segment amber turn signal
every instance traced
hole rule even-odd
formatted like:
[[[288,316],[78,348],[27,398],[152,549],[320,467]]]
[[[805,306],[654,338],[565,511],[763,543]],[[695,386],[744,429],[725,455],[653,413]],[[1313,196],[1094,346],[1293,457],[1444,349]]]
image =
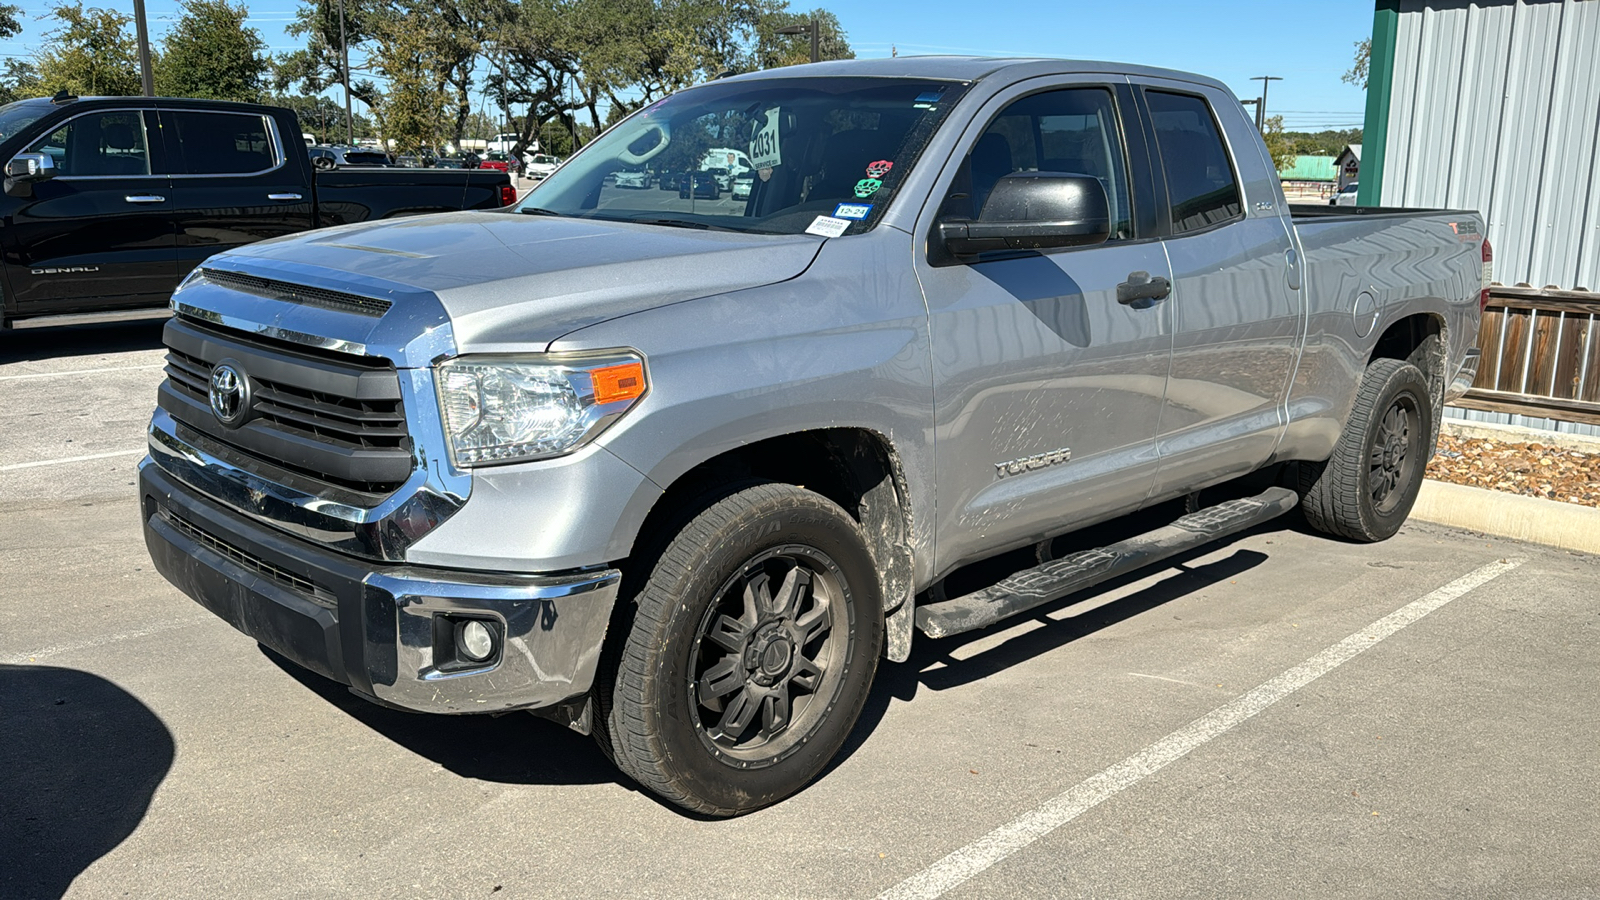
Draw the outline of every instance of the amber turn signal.
[[[591,370],[595,402],[601,404],[637,399],[644,394],[646,385],[643,365],[638,361]]]

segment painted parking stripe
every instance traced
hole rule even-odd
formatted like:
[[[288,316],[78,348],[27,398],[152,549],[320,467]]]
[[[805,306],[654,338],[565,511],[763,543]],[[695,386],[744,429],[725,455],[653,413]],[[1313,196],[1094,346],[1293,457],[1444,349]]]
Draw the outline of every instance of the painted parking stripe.
[[[933,900],[1141,781],[1200,746],[1225,733],[1437,609],[1521,565],[1526,559],[1499,560],[1476,570],[1412,602],[1248,692],[1113,765],[950,854],[879,895],[879,900]]]
[[[124,450],[70,457],[11,464],[0,466],[0,472],[58,465],[142,454],[147,451],[143,448],[138,449]]]
[[[0,657],[0,665],[18,665],[41,662],[45,659],[62,654],[97,648],[127,640],[150,636],[214,620],[214,615],[191,615],[183,618],[158,622],[133,630],[62,644],[38,648],[30,651]]]
[[[45,372],[8,375],[0,375],[0,381],[5,381],[57,377],[61,377],[114,372],[135,371],[164,368],[164,364],[109,367],[53,372]]]

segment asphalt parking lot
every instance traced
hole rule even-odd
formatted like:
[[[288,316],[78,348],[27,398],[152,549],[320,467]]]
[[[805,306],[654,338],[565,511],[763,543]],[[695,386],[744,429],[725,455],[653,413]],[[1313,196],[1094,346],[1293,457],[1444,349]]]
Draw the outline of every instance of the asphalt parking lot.
[[[1384,545],[1356,546],[1315,537],[1283,521],[1087,597],[1072,597],[1001,631],[919,644],[910,663],[883,667],[865,716],[837,765],[818,783],[780,806],[730,822],[688,819],[625,782],[585,738],[533,717],[431,718],[380,709],[276,660],[170,587],[150,569],[140,536],[133,474],[160,368],[159,322],[0,334],[0,836],[0,897],[1006,897],[1584,897],[1600,893],[1600,750],[1600,559],[1413,523]]]

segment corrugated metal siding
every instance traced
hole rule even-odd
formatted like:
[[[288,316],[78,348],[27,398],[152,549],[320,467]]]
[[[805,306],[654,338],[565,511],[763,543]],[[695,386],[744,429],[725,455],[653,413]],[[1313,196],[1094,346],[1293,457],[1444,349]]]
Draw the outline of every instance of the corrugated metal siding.
[[[1495,278],[1504,283],[1600,291],[1600,73],[1600,0],[1401,0],[1382,195],[1384,205],[1475,209],[1485,213],[1495,251]]]

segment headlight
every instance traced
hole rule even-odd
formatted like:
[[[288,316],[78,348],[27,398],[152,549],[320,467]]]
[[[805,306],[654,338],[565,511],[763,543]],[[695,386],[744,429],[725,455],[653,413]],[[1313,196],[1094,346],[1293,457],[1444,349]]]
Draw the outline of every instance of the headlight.
[[[545,458],[565,454],[584,444],[644,396],[648,385],[642,357],[626,350],[576,356],[507,358],[463,357],[438,365],[436,381],[446,434],[454,463],[461,468]]]

